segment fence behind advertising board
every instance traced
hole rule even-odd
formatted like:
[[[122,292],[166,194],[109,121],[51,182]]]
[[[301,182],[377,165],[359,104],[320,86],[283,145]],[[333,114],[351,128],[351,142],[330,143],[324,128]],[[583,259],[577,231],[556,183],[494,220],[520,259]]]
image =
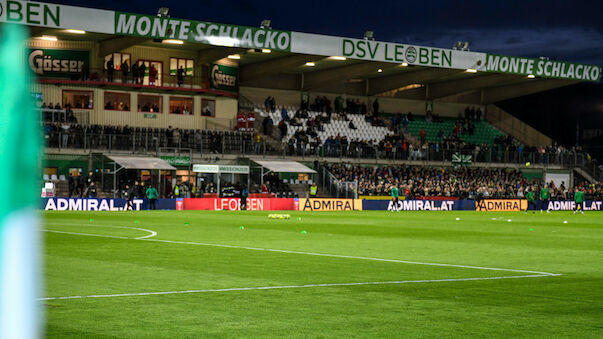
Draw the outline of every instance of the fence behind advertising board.
[[[363,210],[363,204],[361,199],[313,199],[299,198],[299,211],[348,211]]]
[[[41,201],[41,208],[45,210],[57,210],[62,211],[66,210],[73,211],[122,211],[126,205],[126,199],[107,199],[85,198],[43,198]],[[160,210],[172,210],[176,209],[176,199],[158,199],[156,208]],[[134,210],[145,210],[149,209],[148,199],[133,199],[133,206]]]
[[[184,201],[184,210],[240,210],[240,198],[185,198]],[[274,210],[294,210],[294,198],[249,198],[247,201],[247,210],[261,211]]]
[[[398,204],[399,210],[417,211],[428,210],[439,211],[462,210],[475,210],[475,204],[473,200],[399,200]],[[394,206],[392,200],[363,200],[363,210],[391,210]]]

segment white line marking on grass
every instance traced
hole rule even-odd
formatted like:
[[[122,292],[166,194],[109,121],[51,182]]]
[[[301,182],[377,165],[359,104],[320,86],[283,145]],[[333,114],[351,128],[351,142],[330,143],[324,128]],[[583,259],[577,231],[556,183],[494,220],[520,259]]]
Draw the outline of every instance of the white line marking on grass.
[[[558,274],[539,274],[535,275],[508,276],[496,277],[459,278],[447,279],[423,280],[388,281],[378,282],[333,283],[296,285],[250,287],[213,289],[186,290],[176,291],[146,292],[98,295],[70,296],[58,297],[50,297],[38,299],[40,301],[75,299],[94,298],[128,297],[137,296],[164,295],[221,292],[244,291],[261,290],[292,289],[326,287],[359,286],[368,285],[386,285],[401,284],[424,283],[458,282],[473,281],[511,279],[533,278],[557,276]]]
[[[139,240],[141,239],[145,239],[156,236],[157,232],[151,230],[135,227],[122,226],[108,225],[97,225],[76,224],[54,223],[49,223],[48,225],[72,226],[96,227],[118,228],[123,229],[130,229],[142,231],[150,233],[150,234],[145,236],[134,238]],[[131,238],[127,238],[125,239],[129,239]]]
[[[242,246],[192,242],[155,239],[148,239],[132,238],[117,236],[80,233],[49,230],[43,230],[49,232],[88,236],[93,236],[110,238],[134,240],[179,244],[226,248],[241,249],[257,251],[262,251],[282,253],[306,255],[337,258],[352,259],[386,262],[433,266],[446,267],[483,270],[498,271],[521,273],[526,273],[547,276],[558,276],[562,274],[555,274],[555,273],[526,270],[499,268],[477,266],[453,264],[423,262],[392,259],[387,259],[368,257],[331,254],[286,250],[262,248]]]

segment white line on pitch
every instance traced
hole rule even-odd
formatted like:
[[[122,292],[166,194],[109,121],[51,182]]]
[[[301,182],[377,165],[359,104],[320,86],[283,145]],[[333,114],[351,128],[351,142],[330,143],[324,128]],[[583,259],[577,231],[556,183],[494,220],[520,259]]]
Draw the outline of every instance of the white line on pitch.
[[[139,240],[141,239],[145,239],[156,236],[157,232],[150,230],[142,228],[125,226],[107,225],[97,224],[93,225],[81,224],[75,224],[55,223],[50,223],[46,225],[50,225],[72,226],[96,227],[118,228],[123,229],[130,229],[142,231],[150,233],[150,234],[145,236],[134,238]]]
[[[379,258],[343,255],[308,252],[288,250],[261,248],[242,246],[205,243],[178,241],[155,239],[140,239],[106,235],[100,235],[81,233],[59,231],[47,230],[42,231],[77,235],[92,236],[112,238],[158,242],[180,244],[203,246],[226,248],[243,249],[248,250],[273,252],[306,255],[328,257],[351,259],[367,260],[374,261],[399,263],[419,265],[473,269],[481,270],[502,271],[520,273],[526,273],[550,276],[558,276],[562,274],[526,270],[499,268],[464,265],[453,264],[433,263]]]
[[[499,277],[488,277],[466,278],[446,279],[424,280],[387,281],[379,282],[334,283],[317,284],[295,285],[274,286],[252,287],[209,289],[171,291],[151,292],[95,295],[74,296],[54,297],[50,297],[38,299],[39,301],[60,300],[73,299],[96,298],[126,297],[137,296],[162,295],[198,293],[223,292],[240,291],[265,290],[286,289],[314,288],[317,287],[332,287],[351,286],[374,285],[387,285],[400,284],[423,283],[457,282],[491,280],[549,277],[553,275],[536,274],[538,275],[505,276]]]

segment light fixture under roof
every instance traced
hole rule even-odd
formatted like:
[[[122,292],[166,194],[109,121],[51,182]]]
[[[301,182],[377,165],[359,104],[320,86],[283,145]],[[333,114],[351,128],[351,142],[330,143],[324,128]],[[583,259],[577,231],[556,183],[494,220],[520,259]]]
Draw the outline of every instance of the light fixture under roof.
[[[305,65],[306,66],[310,67],[314,67],[315,66],[315,62],[309,61],[310,62],[306,62]]]
[[[263,53],[271,53],[271,50],[269,49],[264,48],[260,51]]]
[[[348,58],[341,56],[331,56],[331,59],[334,60],[344,61]]]
[[[38,37],[38,39],[48,41],[56,41],[58,40],[56,36],[47,35],[43,35],[40,37]]]
[[[173,39],[166,39],[161,42],[168,44],[175,44],[180,45],[184,44],[184,42],[183,40]]]
[[[406,62],[404,62],[400,65],[403,67],[407,67],[408,65],[408,63]]]
[[[527,75],[527,79],[528,78],[532,79],[536,77],[535,76],[534,74],[531,74]]]
[[[238,54],[231,54],[233,55],[228,55],[228,58],[231,59],[237,60],[241,59],[241,56]]]
[[[383,72],[383,69],[380,68],[376,71],[379,73]]]
[[[466,72],[469,73],[477,73],[477,70],[475,69],[467,69]]]
[[[86,34],[86,31],[82,30],[74,29],[66,29],[65,31],[66,33],[77,34]]]

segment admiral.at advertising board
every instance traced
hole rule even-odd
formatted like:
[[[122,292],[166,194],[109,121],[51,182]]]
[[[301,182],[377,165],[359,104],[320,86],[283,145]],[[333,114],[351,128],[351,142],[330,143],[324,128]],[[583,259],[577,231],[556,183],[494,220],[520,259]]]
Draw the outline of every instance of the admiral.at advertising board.
[[[396,207],[394,202],[390,200],[363,200],[363,210],[387,210],[424,211],[440,211],[463,210],[474,210],[475,206],[474,202],[469,200],[402,200],[398,201],[398,206]]]
[[[299,198],[299,210],[302,211],[353,211],[362,210],[363,208],[362,200],[358,199],[313,199]]]
[[[45,198],[41,200],[41,207],[45,210],[70,211],[121,211],[126,210],[127,203],[126,199],[108,199],[86,198]],[[170,210],[175,209],[176,205],[175,199],[157,199],[157,209],[164,210]],[[134,210],[144,210],[148,209],[149,204],[147,199],[134,199],[132,203]]]
[[[475,207],[476,211],[522,211],[527,209],[527,200],[517,199],[483,199],[475,202]]]

